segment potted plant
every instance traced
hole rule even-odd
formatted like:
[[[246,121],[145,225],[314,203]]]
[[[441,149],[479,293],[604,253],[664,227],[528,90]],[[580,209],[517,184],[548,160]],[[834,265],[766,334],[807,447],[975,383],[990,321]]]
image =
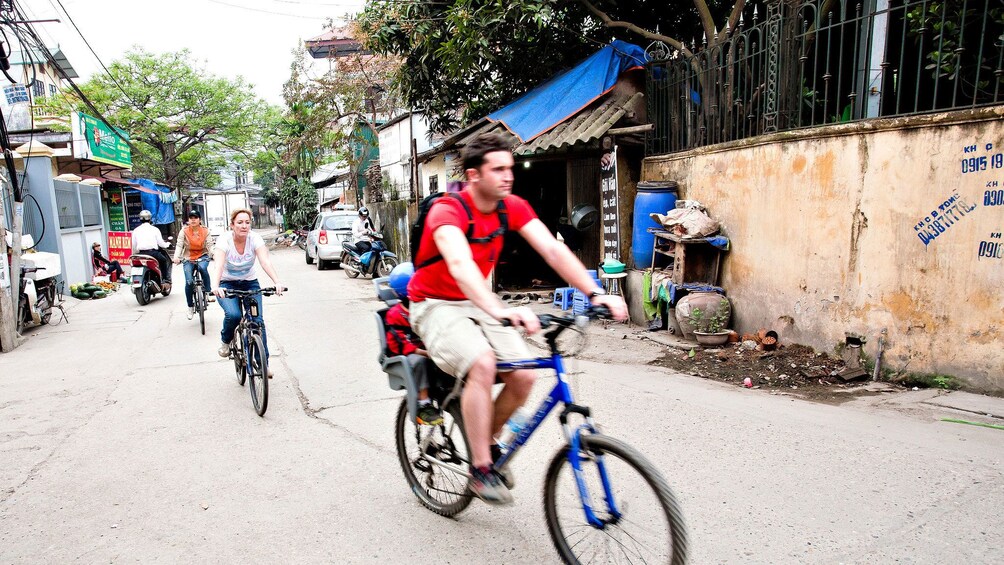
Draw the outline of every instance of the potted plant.
[[[710,312],[697,308],[692,309],[689,317],[689,321],[693,328],[698,342],[703,345],[721,345],[728,341],[729,332],[726,327],[731,314],[730,306],[727,299],[722,298],[715,310]]]

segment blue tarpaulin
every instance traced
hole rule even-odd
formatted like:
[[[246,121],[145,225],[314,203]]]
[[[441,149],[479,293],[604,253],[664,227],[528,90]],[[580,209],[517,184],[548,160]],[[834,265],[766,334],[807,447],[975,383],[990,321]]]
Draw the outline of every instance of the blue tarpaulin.
[[[152,215],[152,223],[156,225],[173,223],[175,219],[173,200],[172,198],[168,198],[162,195],[171,195],[172,191],[170,187],[156,182],[149,179],[137,178],[132,181],[148,190],[139,190],[143,208],[150,211]]]
[[[575,114],[611,89],[624,71],[645,65],[646,55],[641,47],[619,40],[615,40],[574,67],[554,77],[505,107],[489,115],[489,120],[501,123],[525,143],[546,132]]]

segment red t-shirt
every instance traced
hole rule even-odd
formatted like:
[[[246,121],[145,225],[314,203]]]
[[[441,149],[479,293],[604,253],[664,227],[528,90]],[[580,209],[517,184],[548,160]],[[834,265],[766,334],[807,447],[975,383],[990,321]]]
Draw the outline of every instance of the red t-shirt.
[[[442,197],[436,201],[428,213],[417,256],[413,259],[416,266],[439,254],[433,235],[437,228],[447,225],[457,226],[466,236],[469,218],[461,203],[452,197]],[[447,300],[467,300],[449,271],[445,261],[439,260],[429,265],[418,269],[413,276],[408,287],[409,298],[413,303],[428,298]],[[508,232],[516,232],[537,216],[527,201],[519,196],[509,195],[504,202],[508,217]],[[488,243],[471,243],[473,258],[485,278],[495,266],[503,246],[503,237],[496,237]],[[471,210],[474,224],[473,238],[487,237],[501,226],[497,211],[485,215],[474,206],[470,192],[466,190],[459,193]]]

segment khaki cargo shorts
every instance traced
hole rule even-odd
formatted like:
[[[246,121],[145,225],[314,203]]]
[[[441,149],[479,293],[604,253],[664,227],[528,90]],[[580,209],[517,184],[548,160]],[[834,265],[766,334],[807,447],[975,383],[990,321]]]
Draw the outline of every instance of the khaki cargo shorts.
[[[482,355],[492,350],[499,361],[515,361],[533,358],[520,332],[511,327],[506,327],[469,301],[452,301],[427,299],[411,304],[410,319],[413,329],[422,339],[433,361],[444,371],[456,377],[465,377],[473,363]]]

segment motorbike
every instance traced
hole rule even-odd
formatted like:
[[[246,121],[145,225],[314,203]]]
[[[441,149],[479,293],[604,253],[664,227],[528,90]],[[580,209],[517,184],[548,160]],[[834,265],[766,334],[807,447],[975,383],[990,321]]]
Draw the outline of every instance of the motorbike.
[[[371,250],[360,254],[358,249],[354,244],[347,242],[342,243],[343,251],[341,258],[341,267],[350,278],[355,278],[362,274],[375,278],[389,276],[390,272],[398,263],[398,258],[393,252],[389,251],[383,241],[383,236],[375,232],[370,232],[372,246]]]
[[[142,254],[132,254],[129,259],[131,267],[131,286],[138,302],[142,306],[147,305],[156,294],[160,293],[165,297],[169,295],[172,287],[164,282],[159,263],[155,257]]]
[[[30,325],[44,325],[49,323],[52,315],[52,309],[56,299],[56,289],[55,276],[39,276],[36,272],[47,270],[43,267],[31,267],[21,266],[21,280],[19,296],[19,315],[15,325],[16,333],[21,334],[23,329]]]

